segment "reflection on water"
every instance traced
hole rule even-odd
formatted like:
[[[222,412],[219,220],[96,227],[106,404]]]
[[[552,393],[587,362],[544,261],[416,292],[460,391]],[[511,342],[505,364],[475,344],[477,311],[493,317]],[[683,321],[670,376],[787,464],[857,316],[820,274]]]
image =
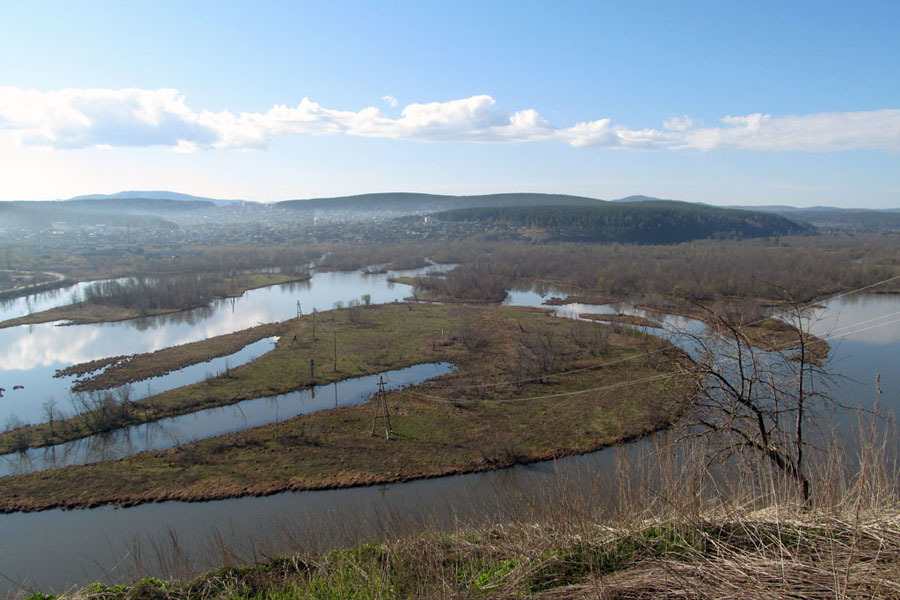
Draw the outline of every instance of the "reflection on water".
[[[107,507],[92,510],[58,511],[0,516],[4,534],[0,539],[0,563],[4,574],[18,580],[27,580],[40,589],[61,591],[73,583],[88,583],[104,576],[109,582],[133,579],[136,548],[142,547],[143,574],[174,575],[172,561],[150,560],[148,548],[170,547],[175,533],[189,568],[197,571],[221,564],[222,558],[210,549],[215,536],[250,560],[266,552],[274,554],[305,548],[316,550],[419,529],[425,524],[450,527],[455,524],[529,515],[554,504],[547,498],[562,499],[563,503],[584,492],[587,503],[604,501],[603,490],[617,489],[614,473],[637,463],[640,455],[651,452],[659,435],[617,449],[499,471],[365,488],[279,494],[262,498],[242,498],[198,504],[169,502],[122,509]],[[896,295],[837,299],[829,304],[813,331],[820,336],[832,336],[832,370],[847,377],[838,379],[835,395],[844,404],[870,406],[875,396],[875,376],[881,374],[882,404],[896,413],[900,399],[900,324],[891,322],[900,316],[900,299]],[[511,292],[509,303],[540,306],[546,295],[564,295],[550,289]],[[571,316],[585,312],[627,312],[627,306],[582,306],[558,307],[557,312]],[[640,314],[658,321],[659,314]],[[688,321],[664,320],[690,326]],[[16,589],[7,580],[4,590]]]
[[[264,323],[280,321],[296,316],[298,301],[303,312],[331,310],[337,301],[345,303],[369,293],[372,303],[384,303],[402,299],[410,293],[410,286],[388,282],[390,276],[414,276],[433,267],[413,270],[370,275],[355,272],[317,273],[308,281],[251,290],[238,298],[215,301],[209,307],[154,317],[94,325],[60,326],[49,324],[0,329],[0,387],[10,390],[18,384],[24,387],[0,399],[0,426],[13,414],[27,424],[42,420],[41,404],[51,396],[67,411],[73,411],[67,395],[73,379],[53,379],[55,370],[74,364],[111,356],[143,353],[234,332]]]
[[[81,282],[76,284],[17,298],[0,301],[0,321],[11,319],[69,304],[83,295],[83,291],[94,282]],[[131,278],[121,278],[113,281],[124,282]]]
[[[352,405],[365,402],[377,388],[379,378],[383,377],[389,389],[418,384],[428,379],[451,372],[454,368],[450,363],[426,363],[369,376],[359,377],[295,392],[243,401],[229,406],[208,409],[97,435],[45,448],[31,449],[25,452],[0,456],[0,476],[22,473],[120,458],[148,450],[160,450],[196,440],[254,427],[341,405]]]
[[[392,537],[431,526],[445,529],[503,519],[533,516],[541,511],[571,508],[577,495],[586,503],[610,496],[601,490],[616,489],[616,451],[611,451],[494,471],[386,485],[241,498],[201,503],[162,502],[121,509],[102,507],[96,509],[0,515],[5,536],[0,536],[0,551],[4,574],[17,581],[25,581],[41,591],[62,591],[73,582],[131,581],[142,575],[183,576],[222,565],[219,542],[247,562],[300,550],[320,551],[342,544]],[[180,564],[174,564],[173,538],[178,541]],[[0,581],[0,589],[16,589],[7,581]],[[651,448],[646,441],[633,446]],[[134,568],[140,560],[140,574]]]

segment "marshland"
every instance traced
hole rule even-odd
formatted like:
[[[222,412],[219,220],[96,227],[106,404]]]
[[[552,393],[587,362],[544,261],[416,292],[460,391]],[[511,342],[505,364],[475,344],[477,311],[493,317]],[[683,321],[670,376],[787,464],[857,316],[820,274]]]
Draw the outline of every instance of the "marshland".
[[[24,246],[4,250],[24,270],[51,270],[79,283],[6,301],[0,333],[4,351],[1,518],[10,535],[2,542],[7,594],[60,593],[110,597],[277,597],[512,596],[583,597],[604,589],[624,598],[695,586],[700,581],[745,578],[732,592],[770,580],[777,561],[789,560],[820,591],[875,589],[894,594],[896,444],[892,428],[900,386],[892,361],[900,341],[897,266],[900,259],[893,234],[786,236],[655,245],[484,239],[475,223],[471,239],[379,244],[316,241],[264,247],[181,246],[165,260],[135,255],[106,262],[103,280],[88,256],[53,265]],[[757,448],[741,446],[709,420],[712,397],[709,376],[734,377],[734,369],[710,370],[738,350],[752,357],[755,386],[777,377],[783,413],[761,405],[779,452],[806,451],[795,473]],[[801,396],[808,413],[796,421],[797,375],[809,377]],[[803,424],[806,438],[798,445],[790,422]],[[783,577],[772,597],[800,583]],[[39,569],[38,556],[53,556],[54,570]],[[105,314],[110,304],[140,313]],[[377,411],[381,388],[389,420]]]

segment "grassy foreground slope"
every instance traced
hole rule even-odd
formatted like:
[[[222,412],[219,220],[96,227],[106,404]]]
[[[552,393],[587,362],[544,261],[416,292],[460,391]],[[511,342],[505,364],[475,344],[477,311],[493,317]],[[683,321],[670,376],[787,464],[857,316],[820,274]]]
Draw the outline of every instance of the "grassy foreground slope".
[[[451,360],[460,370],[426,384],[388,394],[395,435],[391,442],[371,435],[372,405],[337,408],[161,451],[147,452],[121,460],[8,477],[0,490],[0,508],[3,512],[169,500],[198,500],[268,494],[284,490],[319,489],[389,482],[498,468],[593,450],[655,430],[672,422],[691,398],[694,389],[690,377],[676,374],[681,354],[654,338],[627,331],[617,335],[602,325],[558,319],[541,310],[503,307],[410,306],[401,304],[359,309],[354,318],[347,309],[330,315],[343,322],[339,340],[347,354],[338,362],[345,375],[373,372],[426,361]],[[176,390],[168,394],[202,403],[209,395],[254,397],[297,387],[308,375],[310,351],[332,348],[326,335],[313,342],[309,328],[296,338],[284,334],[276,350],[236,370],[230,378]],[[327,361],[323,376],[338,380]]]
[[[900,529],[895,511],[853,520],[785,511],[780,518],[770,513],[711,518],[645,521],[642,525],[605,525],[573,518],[574,523],[541,522],[479,529],[447,535],[430,532],[392,541],[337,550],[322,554],[278,558],[256,566],[224,567],[183,582],[146,578],[130,586],[90,585],[73,597],[112,600],[154,599],[183,600],[202,598],[256,599],[531,598],[551,600],[594,598],[629,600],[656,598],[712,599],[725,598],[755,598],[763,600],[789,598],[899,598],[900,594],[897,566],[900,556]]]

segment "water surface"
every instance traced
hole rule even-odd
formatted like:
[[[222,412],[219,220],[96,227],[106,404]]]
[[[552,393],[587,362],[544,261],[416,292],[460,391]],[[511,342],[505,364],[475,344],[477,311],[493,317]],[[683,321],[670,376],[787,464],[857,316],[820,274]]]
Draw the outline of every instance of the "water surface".
[[[498,471],[380,486],[316,492],[284,493],[262,498],[244,498],[195,504],[170,502],[123,509],[105,508],[100,509],[0,515],[0,572],[16,581],[24,581],[42,590],[64,591],[68,586],[103,579],[111,582],[131,580],[138,572],[133,565],[141,563],[140,575],[179,575],[177,564],[196,571],[223,563],[212,540],[218,537],[247,561],[306,547],[315,550],[417,530],[426,524],[449,528],[458,524],[521,515],[525,517],[548,505],[547,497],[576,497],[576,492],[616,489],[616,457],[624,457],[635,464],[637,456],[653,449],[655,435],[634,444],[577,457]],[[871,406],[875,396],[875,376],[881,374],[881,405],[896,413],[900,396],[900,298],[893,296],[851,296],[829,302],[813,332],[832,339],[832,369],[844,376],[834,390],[840,402]],[[513,303],[537,306],[545,299],[537,291],[529,291],[511,294]],[[183,561],[171,561],[173,538],[182,550]],[[590,311],[590,307],[576,306],[565,308],[570,314]],[[620,312],[621,306],[593,307],[601,312]],[[15,590],[16,586],[7,582],[4,590]],[[601,503],[604,497],[599,491],[594,500]],[[545,290],[546,295],[561,295],[555,290]]]

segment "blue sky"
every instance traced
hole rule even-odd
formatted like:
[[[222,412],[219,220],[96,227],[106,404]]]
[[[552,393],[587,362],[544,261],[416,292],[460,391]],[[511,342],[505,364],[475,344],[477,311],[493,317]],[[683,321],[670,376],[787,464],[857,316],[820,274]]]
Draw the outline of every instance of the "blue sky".
[[[467,194],[512,191],[561,192],[608,198],[639,194],[725,204],[774,204],[900,207],[900,2],[772,2],[380,2],[65,2],[0,3],[0,199],[46,199],[130,189],[166,189],[206,196],[274,200],[393,190]]]

